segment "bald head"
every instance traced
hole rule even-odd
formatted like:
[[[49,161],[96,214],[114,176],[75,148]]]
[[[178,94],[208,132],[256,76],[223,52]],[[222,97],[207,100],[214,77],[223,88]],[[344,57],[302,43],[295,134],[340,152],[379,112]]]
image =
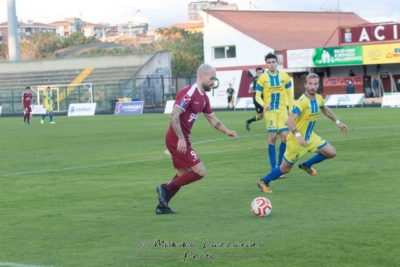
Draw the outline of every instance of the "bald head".
[[[216,80],[216,72],[215,68],[210,65],[206,64],[201,64],[197,70],[197,84],[205,91],[210,91],[213,87]]]
[[[201,64],[197,70],[197,77],[203,76],[203,75],[208,73],[215,72],[215,68],[208,64]]]

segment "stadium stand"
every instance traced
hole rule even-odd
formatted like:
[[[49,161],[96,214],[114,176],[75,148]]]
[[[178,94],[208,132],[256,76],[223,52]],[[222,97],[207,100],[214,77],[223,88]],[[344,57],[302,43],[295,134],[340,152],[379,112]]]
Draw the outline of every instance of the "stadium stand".
[[[171,77],[171,56],[169,52],[158,52],[153,54],[105,57],[79,58],[36,62],[4,63],[0,64],[0,104],[3,108],[3,114],[13,114],[21,112],[20,97],[26,86],[35,87],[53,85],[60,89],[60,103],[61,111],[66,111],[70,103],[82,102],[87,101],[87,97],[82,95],[82,87],[77,84],[88,83],[93,90],[93,98],[97,105],[97,112],[111,112],[116,99],[123,97],[137,98],[146,102],[144,106],[153,107],[161,106],[164,102],[164,93],[168,94],[174,89],[167,78],[164,82],[164,77]]]
[[[72,70],[55,71],[35,72],[9,73],[0,73],[0,90],[13,89],[19,89],[24,88],[27,86],[34,86],[50,84],[65,84],[69,83],[74,80],[75,77],[80,74],[83,69],[76,69]]]

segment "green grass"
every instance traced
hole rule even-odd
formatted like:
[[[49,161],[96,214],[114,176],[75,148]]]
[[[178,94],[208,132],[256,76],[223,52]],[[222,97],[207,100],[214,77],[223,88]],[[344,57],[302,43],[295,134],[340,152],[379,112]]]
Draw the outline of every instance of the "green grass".
[[[263,122],[253,123],[251,133],[244,130],[244,121],[254,112],[218,112],[217,116],[228,126],[238,131],[240,137],[233,141],[209,127],[204,118],[199,119],[192,132],[193,146],[207,167],[208,173],[204,179],[182,189],[170,204],[179,214],[171,216],[158,216],[153,213],[157,202],[155,185],[169,181],[174,173],[170,159],[165,153],[164,136],[168,123],[167,116],[160,114],[147,114],[140,116],[99,116],[87,118],[56,117],[57,125],[40,125],[36,117],[30,127],[22,125],[20,118],[0,118],[0,152],[0,267],[6,262],[50,266],[302,266],[396,266],[400,261],[400,255],[396,252],[400,246],[399,164],[400,112],[396,109],[335,109],[341,120],[348,124],[351,132],[342,134],[334,124],[323,117],[316,126],[316,132],[337,148],[338,156],[317,166],[319,176],[311,177],[296,168],[285,179],[271,183],[274,195],[266,196],[274,203],[271,216],[264,218],[251,217],[249,210],[252,199],[263,195],[256,187],[257,180],[269,171]],[[240,243],[257,243],[262,248],[203,248],[204,242],[211,243],[233,242]],[[182,248],[155,248],[156,240],[163,240],[193,246]],[[184,258],[186,254],[207,257],[202,259]]]

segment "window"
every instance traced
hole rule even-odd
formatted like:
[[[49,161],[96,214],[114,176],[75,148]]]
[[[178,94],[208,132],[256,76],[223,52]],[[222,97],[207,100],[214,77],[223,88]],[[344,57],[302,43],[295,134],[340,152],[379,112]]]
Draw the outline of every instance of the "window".
[[[236,56],[236,47],[234,46],[221,46],[219,47],[214,47],[214,57],[215,59],[228,58],[235,58]]]

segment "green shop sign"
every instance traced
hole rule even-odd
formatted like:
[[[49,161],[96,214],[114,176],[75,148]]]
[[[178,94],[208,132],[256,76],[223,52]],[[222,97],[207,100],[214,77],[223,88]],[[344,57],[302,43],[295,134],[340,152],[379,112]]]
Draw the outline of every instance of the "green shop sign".
[[[314,49],[313,62],[315,66],[331,66],[348,65],[352,65],[363,64],[362,51],[362,46],[346,46],[344,47],[317,48]]]

